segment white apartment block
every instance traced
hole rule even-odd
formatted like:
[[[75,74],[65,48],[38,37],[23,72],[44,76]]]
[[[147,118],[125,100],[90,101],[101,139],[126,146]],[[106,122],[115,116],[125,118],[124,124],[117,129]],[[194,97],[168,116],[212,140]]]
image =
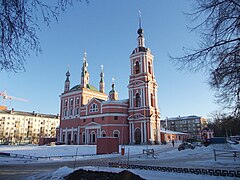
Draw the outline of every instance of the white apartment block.
[[[22,144],[27,143],[38,144],[39,140],[39,138],[55,138],[56,136],[56,129],[59,125],[60,124],[60,120],[58,115],[43,114],[32,112],[15,111],[14,109],[10,110],[7,110],[7,108],[3,108],[3,106],[1,106],[0,111],[0,143],[10,142],[12,144]]]

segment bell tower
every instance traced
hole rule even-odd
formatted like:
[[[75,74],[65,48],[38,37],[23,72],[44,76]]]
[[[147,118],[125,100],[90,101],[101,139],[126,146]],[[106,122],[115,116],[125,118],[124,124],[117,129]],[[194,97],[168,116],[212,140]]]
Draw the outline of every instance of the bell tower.
[[[153,56],[149,48],[145,48],[145,43],[144,32],[141,26],[141,17],[139,13],[139,28],[137,32],[138,36],[137,40],[138,42],[138,47],[135,48],[130,56],[131,73],[130,76],[128,88],[129,96],[129,114],[128,121],[129,119],[130,144],[149,144],[160,143],[160,114],[158,109],[157,90],[158,86],[154,75],[153,60]]]

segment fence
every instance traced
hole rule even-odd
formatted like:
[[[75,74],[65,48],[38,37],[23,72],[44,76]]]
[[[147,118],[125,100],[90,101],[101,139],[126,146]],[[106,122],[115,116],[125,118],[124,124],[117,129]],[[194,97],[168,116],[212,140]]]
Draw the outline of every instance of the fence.
[[[240,178],[240,170],[236,171],[235,170],[213,169],[207,168],[209,169],[197,168],[191,168],[173,167],[155,166],[138,165],[128,164],[121,162],[109,162],[109,167],[117,168],[134,169],[146,170],[157,171],[165,172],[180,173],[185,173],[199,175],[205,175],[216,176],[231,177],[235,177]]]
[[[217,156],[220,157],[233,157],[234,161],[236,161],[236,158],[239,157],[240,153],[240,151],[236,150],[218,150],[214,149],[214,158],[215,162],[217,160]]]

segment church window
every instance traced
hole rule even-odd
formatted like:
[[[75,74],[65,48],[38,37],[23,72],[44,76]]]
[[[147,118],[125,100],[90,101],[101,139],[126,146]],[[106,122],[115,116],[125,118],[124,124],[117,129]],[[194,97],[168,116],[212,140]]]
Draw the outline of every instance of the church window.
[[[83,119],[83,122],[86,122],[86,119]]]
[[[119,134],[121,133],[117,130],[114,130],[113,133],[113,137],[117,137],[117,138],[121,136]]]
[[[96,105],[95,103],[91,105],[90,108],[90,112],[97,112],[98,110],[98,108],[97,103]]]
[[[140,107],[140,96],[138,92],[136,95],[136,100],[135,98],[136,103],[136,107]]]
[[[67,110],[65,108],[64,112],[64,116],[67,116]]]
[[[154,97],[152,93],[151,94],[151,106],[154,107]]]
[[[151,64],[152,63],[148,62],[148,71],[151,75],[152,73],[152,69]]]
[[[135,66],[135,74],[139,74],[140,72],[140,66],[138,61],[136,61]]]
[[[82,142],[85,143],[85,133],[83,131],[82,136]]]
[[[62,137],[62,142],[65,142],[65,134],[63,134]]]
[[[71,97],[70,102],[71,107],[73,104],[73,99]]]
[[[96,141],[96,135],[94,131],[92,133],[91,131],[90,137],[90,141],[91,143],[95,143]]]
[[[77,134],[75,132],[74,137],[74,143],[77,143]]]
[[[102,137],[106,137],[106,132],[104,131],[102,131]]]
[[[76,111],[76,115],[79,115],[79,108],[77,108]]]
[[[65,106],[67,106],[68,102],[69,101],[65,100]]]
[[[94,122],[94,118],[92,118],[92,122]]]
[[[104,121],[104,119],[106,118],[102,117],[102,121]]]
[[[118,120],[118,116],[114,116],[114,120]]]
[[[79,104],[79,98],[76,99],[76,104]]]
[[[72,107],[69,111],[69,114],[70,116],[73,115],[73,111]]]

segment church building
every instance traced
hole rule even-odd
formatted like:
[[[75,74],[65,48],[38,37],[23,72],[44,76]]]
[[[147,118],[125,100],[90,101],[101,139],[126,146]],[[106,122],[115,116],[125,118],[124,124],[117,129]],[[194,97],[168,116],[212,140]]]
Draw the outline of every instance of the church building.
[[[153,56],[149,48],[145,47],[144,31],[141,27],[141,18],[139,24],[137,43],[137,47],[133,50],[130,56],[130,74],[128,87],[128,99],[119,100],[114,81],[112,83],[112,90],[108,93],[105,92],[104,73],[103,65],[101,71],[99,79],[99,89],[90,84],[90,75],[88,71],[88,66],[86,53],[84,53],[80,82],[80,83],[72,87],[70,84],[70,73],[68,69],[64,86],[64,91],[60,96],[61,100],[60,109],[60,125],[57,137],[58,141],[68,144],[96,144],[98,139],[102,137],[114,137],[119,139],[119,144],[156,144],[160,143],[160,115],[158,107],[157,90],[158,86],[154,74]]]

